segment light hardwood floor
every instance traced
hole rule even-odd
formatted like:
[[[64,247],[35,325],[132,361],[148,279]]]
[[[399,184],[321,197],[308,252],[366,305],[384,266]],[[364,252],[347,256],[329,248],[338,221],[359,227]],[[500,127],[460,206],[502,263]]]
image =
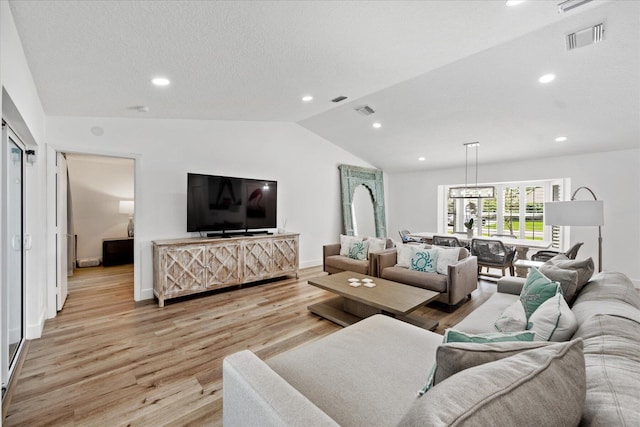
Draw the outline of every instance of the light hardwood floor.
[[[320,267],[302,270],[299,279],[290,278],[211,295],[171,303],[161,309],[152,301],[137,304],[133,303],[133,275],[131,266],[80,268],[69,282],[69,296],[64,309],[56,318],[46,321],[42,337],[31,342],[3,424],[7,426],[76,425],[124,426],[129,425],[159,426],[164,425],[222,425],[222,361],[225,356],[243,349],[250,349],[263,359],[335,332],[339,327],[308,312],[306,307],[333,295],[305,283],[308,278],[323,274]],[[421,308],[414,313],[427,318],[439,320],[438,334],[458,322],[495,292],[495,283],[481,282],[471,299],[451,314],[437,304]]]

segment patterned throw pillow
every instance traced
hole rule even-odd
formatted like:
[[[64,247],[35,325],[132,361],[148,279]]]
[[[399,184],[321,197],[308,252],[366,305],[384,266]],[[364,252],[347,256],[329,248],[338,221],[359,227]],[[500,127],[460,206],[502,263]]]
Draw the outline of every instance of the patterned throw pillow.
[[[548,299],[562,292],[560,285],[556,282],[554,282],[547,278],[534,267],[530,270],[520,295],[520,300],[525,310],[527,322],[529,318],[538,307]]]
[[[397,262],[396,266],[399,267],[410,268],[411,260],[415,251],[420,250],[428,249],[429,247],[425,245],[421,244],[417,245],[413,244],[401,244],[397,246]]]
[[[368,241],[353,241],[350,247],[348,257],[357,260],[366,260],[368,252]]]
[[[429,272],[436,273],[437,264],[438,250],[434,248],[435,249],[418,250],[414,252],[411,261],[409,269],[422,272]]]
[[[341,235],[340,236],[340,255],[345,256],[349,256],[349,252],[351,247],[352,242],[361,242],[365,239],[364,238],[355,236]]]

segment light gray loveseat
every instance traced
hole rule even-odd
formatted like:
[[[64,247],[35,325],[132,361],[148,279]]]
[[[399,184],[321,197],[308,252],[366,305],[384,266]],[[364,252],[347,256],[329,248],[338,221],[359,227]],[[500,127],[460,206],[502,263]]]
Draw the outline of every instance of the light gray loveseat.
[[[561,381],[536,396],[519,393],[521,382],[508,379],[509,387],[505,393],[496,393],[480,405],[467,402],[475,397],[482,381],[498,382],[505,376],[528,368],[530,361],[518,367],[497,365],[505,362],[518,363],[528,352],[461,371],[436,386],[419,399],[415,392],[422,387],[440,349],[450,345],[441,346],[442,336],[382,315],[373,316],[321,339],[263,361],[247,350],[228,356],[223,363],[223,418],[225,426],[383,426],[406,425],[485,425],[499,423],[507,425],[518,417],[528,419],[523,425],[550,425],[547,412],[529,413],[534,410],[552,411],[554,415],[569,413],[569,400],[582,402],[586,363],[586,394],[581,425],[640,425],[640,298],[627,277],[619,273],[599,273],[583,288],[572,308],[579,325],[574,341],[547,346],[584,346],[584,355],[560,368],[564,375],[576,375],[575,381]],[[461,329],[474,330],[484,325],[484,332],[492,331],[493,318],[517,296],[504,291],[519,293],[519,283],[504,282],[497,293],[459,325]]]
[[[416,271],[408,268],[397,266],[397,250],[389,250],[376,254],[374,266],[377,270],[377,277],[418,287],[440,293],[437,301],[448,305],[450,310],[469,296],[477,287],[478,282],[477,257],[471,255],[466,248],[459,248],[458,263],[448,266],[446,275],[435,273]],[[426,245],[426,249],[433,246]]]

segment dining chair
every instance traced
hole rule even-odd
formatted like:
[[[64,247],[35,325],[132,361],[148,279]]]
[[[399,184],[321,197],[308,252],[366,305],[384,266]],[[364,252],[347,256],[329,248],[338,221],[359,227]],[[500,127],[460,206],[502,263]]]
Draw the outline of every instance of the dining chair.
[[[458,247],[462,247],[464,246],[456,237],[452,236],[444,236],[434,235],[432,239],[432,244],[434,245],[441,246]]]
[[[515,248],[506,247],[502,241],[490,239],[477,239],[473,238],[471,242],[471,253],[477,257],[478,269],[479,274],[483,267],[501,269],[503,277],[505,275],[505,271],[508,267],[511,276],[515,276],[515,269],[513,263],[516,253]]]
[[[531,256],[531,259],[535,261],[546,261],[552,258],[557,255],[562,254],[566,256],[570,259],[575,259],[580,248],[583,244],[583,242],[578,242],[571,247],[568,251],[564,252],[548,250],[542,250],[537,252]]]
[[[401,229],[403,230],[399,230],[399,233],[402,243],[408,243],[413,242],[418,243],[422,243],[422,239],[411,237],[410,234],[409,230],[405,229]]]

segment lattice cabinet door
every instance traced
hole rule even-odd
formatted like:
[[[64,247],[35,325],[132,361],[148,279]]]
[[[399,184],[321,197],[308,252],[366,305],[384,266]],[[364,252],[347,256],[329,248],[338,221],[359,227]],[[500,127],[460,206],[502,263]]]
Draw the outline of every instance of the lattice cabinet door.
[[[261,239],[257,240],[250,240],[243,242],[243,274],[245,282],[264,279],[272,277],[273,265],[273,261],[271,257],[273,244],[271,239]]]
[[[274,274],[277,273],[288,273],[295,272],[297,275],[298,267],[298,239],[296,235],[295,237],[276,239],[273,240],[273,247],[272,258],[274,266],[273,269]]]
[[[199,245],[195,246],[180,246],[163,248],[164,254],[161,258],[164,261],[161,267],[164,271],[165,282],[163,291],[165,298],[182,294],[188,294],[200,291],[206,289],[206,258],[205,256],[206,246]]]
[[[206,250],[207,276],[207,287],[213,289],[242,283],[241,268],[241,254],[240,256],[241,244],[237,240],[223,243],[207,246]]]

